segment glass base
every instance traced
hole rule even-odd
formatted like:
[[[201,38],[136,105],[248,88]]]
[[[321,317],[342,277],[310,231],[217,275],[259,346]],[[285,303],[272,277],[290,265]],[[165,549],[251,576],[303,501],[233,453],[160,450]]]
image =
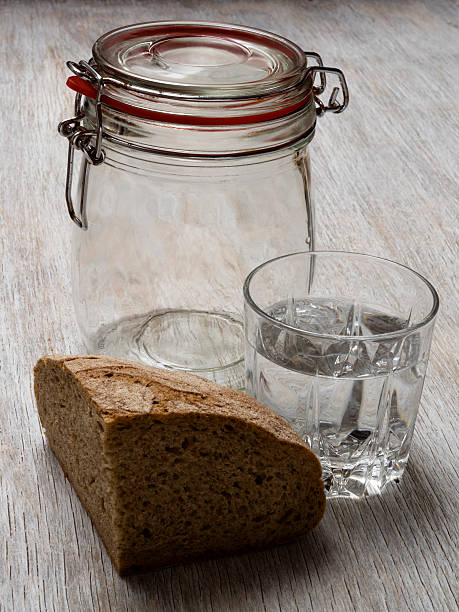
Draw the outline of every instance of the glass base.
[[[243,327],[241,322],[232,315],[224,313],[192,310],[167,310],[125,319],[103,327],[87,344],[89,351],[114,357],[139,361],[148,365],[192,373],[229,387],[240,389],[244,388],[243,345]]]
[[[359,465],[355,466],[351,469],[342,469],[330,467],[322,459],[323,477],[327,498],[352,498],[356,499],[379,494],[384,490],[389,483],[393,482],[398,483],[402,477],[406,466],[406,459],[401,465],[399,461],[396,465],[383,465],[379,462],[369,467],[365,465]]]

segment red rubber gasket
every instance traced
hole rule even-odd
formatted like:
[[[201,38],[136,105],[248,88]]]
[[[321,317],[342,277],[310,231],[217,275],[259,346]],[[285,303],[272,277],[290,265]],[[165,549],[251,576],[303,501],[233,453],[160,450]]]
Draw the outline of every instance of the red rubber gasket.
[[[123,103],[108,96],[102,94],[102,101],[104,105],[128,114],[135,117],[176,124],[208,126],[217,125],[243,125],[263,122],[286,116],[300,109],[306,105],[311,96],[311,91],[303,99],[296,103],[277,110],[252,115],[221,117],[210,117],[168,113],[164,112],[141,108]],[[72,90],[89,98],[96,99],[97,95],[96,89],[88,82],[83,78],[76,76],[72,76],[67,79],[66,85]]]

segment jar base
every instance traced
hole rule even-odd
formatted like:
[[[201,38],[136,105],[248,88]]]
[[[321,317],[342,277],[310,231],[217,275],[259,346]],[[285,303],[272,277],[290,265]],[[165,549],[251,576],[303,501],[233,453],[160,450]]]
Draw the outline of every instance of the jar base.
[[[242,322],[229,313],[178,309],[151,312],[145,315],[126,318],[112,324],[103,326],[87,344],[89,351],[110,356],[138,361],[152,366],[189,372],[229,387],[240,389],[244,387],[243,347],[244,343]]]

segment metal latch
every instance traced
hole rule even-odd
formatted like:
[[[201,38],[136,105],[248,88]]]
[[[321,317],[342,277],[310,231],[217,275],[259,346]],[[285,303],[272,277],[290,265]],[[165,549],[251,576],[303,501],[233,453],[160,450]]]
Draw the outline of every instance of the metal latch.
[[[340,69],[331,67],[324,67],[322,59],[320,55],[314,52],[308,52],[304,51],[305,56],[313,58],[317,62],[317,66],[311,66],[306,73],[306,77],[311,76],[313,84],[317,72],[320,76],[320,85],[313,85],[313,91],[315,102],[317,103],[316,112],[319,117],[327,112],[340,113],[344,111],[348,105],[349,101],[349,94],[347,84],[343,73]],[[334,87],[331,94],[327,105],[318,97],[325,91],[327,83],[326,80],[326,73],[337,75],[340,83],[342,94],[342,102],[338,102],[338,96],[340,91],[340,87]]]
[[[66,185],[66,199],[68,211],[71,218],[80,228],[87,229],[87,223],[85,205],[88,164],[99,165],[104,161],[105,154],[102,148],[102,138],[103,134],[102,121],[102,106],[101,102],[104,86],[103,78],[88,62],[81,60],[78,64],[67,61],[67,65],[73,73],[85,79],[96,86],[97,95],[96,102],[96,130],[89,130],[80,125],[84,115],[81,108],[82,93],[77,93],[75,99],[75,116],[60,123],[58,127],[59,133],[68,139],[68,151]],[[82,151],[84,158],[82,170],[83,182],[81,190],[79,203],[80,217],[76,213],[71,194],[73,178],[74,156],[75,149]]]
[[[116,81],[112,78],[103,78],[96,70],[93,58],[87,62],[82,60],[78,63],[68,61],[67,66],[76,76],[81,78],[95,89],[95,113],[96,125],[94,130],[86,129],[81,123],[84,117],[84,113],[81,106],[82,93],[76,93],[74,117],[61,122],[58,127],[59,133],[68,139],[68,151],[66,185],[66,201],[69,214],[72,220],[82,229],[87,229],[86,206],[86,189],[89,164],[96,166],[102,163],[106,157],[102,147],[103,130],[102,113],[102,100],[105,84],[122,86],[122,83]],[[316,105],[316,114],[320,116],[327,112],[340,113],[344,111],[349,101],[348,87],[343,72],[337,68],[325,67],[319,53],[304,51],[305,56],[314,59],[318,64],[306,69],[305,78],[311,77],[312,83],[312,91]],[[77,214],[72,198],[72,189],[75,149],[80,150],[84,156],[82,171],[82,183],[80,189],[79,214]],[[341,86],[342,102],[337,101],[341,87],[334,87],[326,105],[319,97],[325,92],[327,86],[326,73],[337,75]],[[142,88],[130,85],[129,90],[143,92]],[[314,80],[318,73],[320,77],[320,84],[314,86]]]

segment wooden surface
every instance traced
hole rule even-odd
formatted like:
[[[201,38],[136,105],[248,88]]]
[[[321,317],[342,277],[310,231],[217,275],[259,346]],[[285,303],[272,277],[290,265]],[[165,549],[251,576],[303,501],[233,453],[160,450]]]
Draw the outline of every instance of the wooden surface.
[[[458,4],[447,0],[363,2],[271,0],[137,2],[114,0],[107,2],[0,2],[1,111],[0,148],[1,252],[0,317],[1,349],[0,396],[0,607],[1,611],[62,610],[249,610],[456,610],[457,480],[457,385],[457,307],[458,143]],[[382,255],[412,266],[434,282],[442,302],[411,455],[405,479],[378,498],[329,503],[325,519],[315,532],[295,544],[265,552],[169,569],[143,577],[118,578],[94,529],[43,438],[32,393],[32,366],[39,356],[50,351],[75,353],[82,349],[73,316],[69,278],[69,237],[71,223],[65,210],[64,193],[66,142],[56,134],[56,122],[71,115],[72,101],[64,86],[66,60],[88,57],[91,44],[102,32],[127,23],[167,18],[212,19],[259,26],[285,35],[306,48],[320,52],[327,63],[345,69],[352,99],[346,114],[321,120],[312,151],[319,248],[350,249]]]

